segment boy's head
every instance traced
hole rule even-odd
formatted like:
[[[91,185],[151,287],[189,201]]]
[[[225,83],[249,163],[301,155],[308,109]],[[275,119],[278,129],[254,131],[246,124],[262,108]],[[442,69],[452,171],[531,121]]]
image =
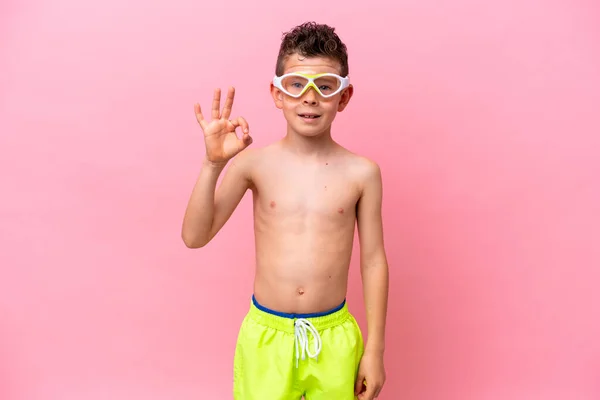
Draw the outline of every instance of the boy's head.
[[[335,29],[326,25],[313,22],[307,22],[296,27],[284,34],[280,47],[276,67],[276,76],[282,76],[285,70],[285,63],[290,56],[296,54],[303,57],[310,58],[319,57],[328,58],[339,63],[339,74],[343,77],[347,77],[349,73],[348,58],[346,45],[343,43],[335,32]]]
[[[349,81],[348,74],[349,70],[347,48],[330,26],[309,22],[298,26],[283,35],[276,66],[276,75],[271,85],[271,92],[276,106],[282,110],[288,123],[288,129],[304,136],[316,136],[328,132],[337,112],[342,111],[348,103],[353,93],[353,88]]]

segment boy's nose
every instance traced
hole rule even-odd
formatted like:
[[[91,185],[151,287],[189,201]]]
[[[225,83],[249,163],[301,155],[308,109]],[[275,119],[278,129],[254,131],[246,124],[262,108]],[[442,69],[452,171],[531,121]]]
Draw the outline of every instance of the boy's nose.
[[[303,102],[306,104],[316,105],[318,102],[318,94],[315,90],[315,89],[311,87],[304,93],[303,98]]]

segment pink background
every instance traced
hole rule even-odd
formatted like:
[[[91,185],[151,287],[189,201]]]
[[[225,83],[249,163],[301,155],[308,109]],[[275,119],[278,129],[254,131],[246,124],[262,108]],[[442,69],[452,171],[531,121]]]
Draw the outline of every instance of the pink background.
[[[257,147],[282,137],[286,124],[267,93],[282,32],[303,21],[315,19],[335,26],[350,50],[350,72],[356,91],[350,106],[337,120],[333,135],[346,146],[378,161],[383,169],[385,234],[391,272],[391,287],[386,360],[388,381],[380,400],[401,400],[583,400],[600,399],[600,229],[600,116],[600,5],[591,1],[535,1],[411,0],[363,3],[330,0],[325,7],[291,2],[213,1],[2,1],[0,8],[0,185],[0,400],[167,399],[231,398],[232,357],[238,326],[247,308],[252,285],[253,251],[250,195],[210,246],[198,251],[187,250],[179,237],[183,213],[203,155],[201,133],[192,114],[194,101],[208,108],[214,86],[237,86],[234,114],[248,118]],[[356,252],[353,259],[349,302],[362,327],[366,328]]]

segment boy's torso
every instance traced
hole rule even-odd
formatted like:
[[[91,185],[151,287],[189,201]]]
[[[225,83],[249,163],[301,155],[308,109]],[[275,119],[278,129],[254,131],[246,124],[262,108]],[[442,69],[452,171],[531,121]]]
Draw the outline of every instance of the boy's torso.
[[[288,153],[276,144],[257,151],[249,174],[253,194],[254,226],[256,245],[256,276],[253,290],[258,301],[265,306],[282,312],[305,313],[325,311],[339,305],[346,297],[349,264],[352,252],[356,221],[356,208],[361,196],[364,176],[368,161],[340,147],[328,156],[305,158]]]

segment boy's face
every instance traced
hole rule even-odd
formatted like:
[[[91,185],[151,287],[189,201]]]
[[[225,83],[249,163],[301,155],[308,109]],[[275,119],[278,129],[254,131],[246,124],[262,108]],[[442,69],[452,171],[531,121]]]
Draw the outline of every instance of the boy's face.
[[[343,111],[352,96],[353,89],[351,85],[332,97],[325,98],[319,95],[314,88],[310,88],[297,98],[287,95],[277,88],[271,82],[271,91],[276,107],[282,110],[290,128],[296,133],[305,136],[317,136],[328,131],[337,113]],[[287,58],[284,67],[284,74],[291,73],[299,73],[311,75],[326,73],[340,74],[341,70],[339,63],[335,60],[325,57],[315,57],[307,58],[294,53]]]

